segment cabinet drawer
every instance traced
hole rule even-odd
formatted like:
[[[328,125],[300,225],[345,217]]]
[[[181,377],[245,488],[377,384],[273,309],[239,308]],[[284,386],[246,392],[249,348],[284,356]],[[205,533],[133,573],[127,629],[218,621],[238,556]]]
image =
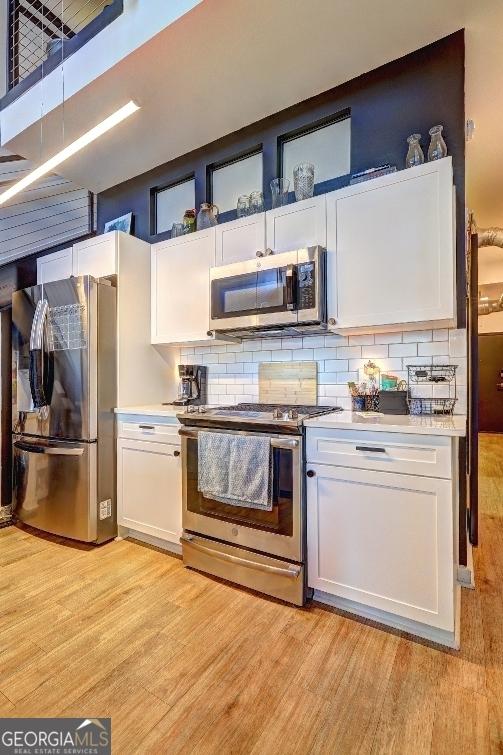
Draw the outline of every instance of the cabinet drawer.
[[[309,428],[307,432],[306,455],[307,461],[313,463],[328,464],[361,469],[381,471],[448,479],[452,479],[451,439],[448,437],[350,430]]]
[[[178,434],[179,424],[157,424],[153,422],[144,421],[136,423],[125,421],[119,421],[118,426],[118,437],[135,440],[141,440],[153,442],[162,442],[180,445],[180,437]]]

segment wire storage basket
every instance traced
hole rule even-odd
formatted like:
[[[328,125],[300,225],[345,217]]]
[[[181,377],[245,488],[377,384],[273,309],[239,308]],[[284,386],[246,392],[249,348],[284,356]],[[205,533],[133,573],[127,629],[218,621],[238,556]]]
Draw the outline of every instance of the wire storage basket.
[[[457,365],[408,365],[408,395],[407,402],[411,415],[441,415],[452,414],[457,400],[457,394],[456,375]]]

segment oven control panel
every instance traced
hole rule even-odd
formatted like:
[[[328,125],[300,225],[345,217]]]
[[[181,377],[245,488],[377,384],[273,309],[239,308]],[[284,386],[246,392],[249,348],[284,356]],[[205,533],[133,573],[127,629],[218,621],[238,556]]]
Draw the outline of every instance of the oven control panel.
[[[297,265],[298,310],[308,309],[312,309],[316,307],[315,261],[311,261]]]

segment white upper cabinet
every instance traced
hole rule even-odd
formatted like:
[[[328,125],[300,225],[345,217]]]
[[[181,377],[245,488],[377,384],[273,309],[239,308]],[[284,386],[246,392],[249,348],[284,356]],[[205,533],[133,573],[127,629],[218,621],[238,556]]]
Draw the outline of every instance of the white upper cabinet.
[[[266,246],[265,213],[257,213],[257,214],[249,216],[216,226],[216,265],[225,265],[254,258],[258,250],[263,251]]]
[[[117,251],[119,239],[119,232],[113,231],[108,233],[96,236],[78,243],[73,246],[73,267],[74,275],[78,276],[83,275],[91,275],[96,278],[99,278],[117,273]]]
[[[326,217],[326,206],[325,195],[322,195],[274,209],[266,213],[266,246],[270,248],[276,253],[284,252],[317,245],[326,246],[327,240]]]
[[[71,247],[37,258],[37,284],[43,284],[68,278],[72,275],[73,269],[73,249]]]
[[[455,246],[452,160],[447,158],[386,176],[326,195],[327,204],[328,292],[328,317],[336,320],[334,330],[402,329],[435,323],[446,327],[455,325]]]
[[[151,324],[151,343],[173,344],[197,341],[210,342],[211,338],[207,333],[209,326],[209,270],[215,263],[215,227],[152,245],[151,262],[151,293],[152,297]]]

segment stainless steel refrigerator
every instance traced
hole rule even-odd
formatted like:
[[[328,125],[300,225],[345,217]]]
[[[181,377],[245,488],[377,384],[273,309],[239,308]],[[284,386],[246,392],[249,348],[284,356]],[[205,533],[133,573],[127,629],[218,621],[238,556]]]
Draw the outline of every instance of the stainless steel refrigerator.
[[[102,543],[116,535],[115,451],[113,410],[116,405],[116,288],[107,280],[96,280],[88,275],[36,286],[15,292],[12,299],[13,410],[12,414],[13,472],[13,511],[18,520],[44,531],[85,542]]]

